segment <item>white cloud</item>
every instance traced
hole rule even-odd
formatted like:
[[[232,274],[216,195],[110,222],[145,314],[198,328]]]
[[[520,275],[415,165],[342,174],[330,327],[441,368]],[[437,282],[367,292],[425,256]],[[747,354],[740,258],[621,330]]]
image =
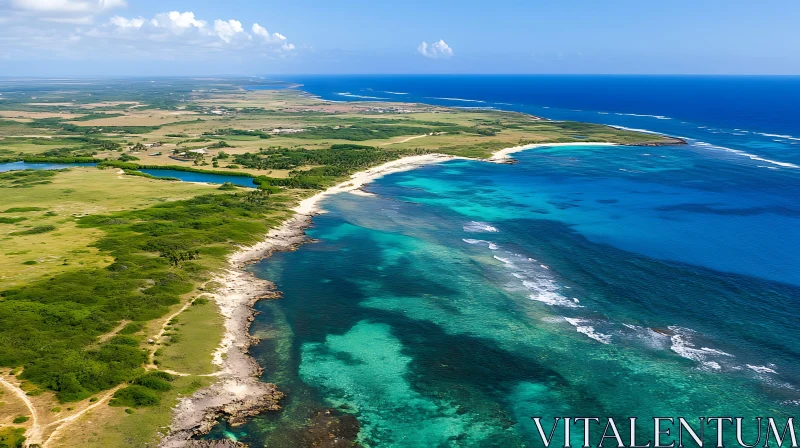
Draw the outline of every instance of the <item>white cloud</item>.
[[[184,30],[194,28],[200,29],[205,28],[207,22],[196,19],[194,13],[189,11],[181,13],[176,11],[172,11],[170,12],[157,14],[151,22],[153,26],[163,28],[175,30]]]
[[[43,13],[96,13],[102,11],[126,6],[125,0],[11,0],[10,3],[12,9],[23,11],[29,11]]]
[[[145,23],[145,19],[141,17],[137,18],[128,19],[120,16],[115,16],[111,18],[109,23],[112,25],[122,29],[138,29],[142,27]]]
[[[94,28],[89,33],[92,37],[133,40],[133,44],[143,48],[147,41],[159,42],[162,46],[158,51],[168,51],[170,44],[176,48],[210,48],[215,51],[228,50],[266,50],[266,52],[287,52],[295,49],[294,44],[288,42],[287,37],[277,32],[269,33],[265,27],[255,23],[248,30],[240,21],[233,19],[227,20],[217,19],[211,22],[199,19],[192,11],[181,12],[174,11],[155,15],[153,19],[114,16],[104,25]]]
[[[131,58],[135,59],[198,60],[209,57],[213,54],[247,58],[257,55],[263,57],[283,57],[296,49],[282,33],[270,32],[263,26],[232,19],[205,20],[191,11],[173,11],[160,13],[150,17],[128,17],[107,10],[124,4],[121,0],[0,0],[0,58],[26,58],[33,52],[44,57],[71,59]]]
[[[423,42],[418,46],[417,51],[420,54],[426,57],[434,59],[453,57],[453,50],[444,40],[440,40],[429,45],[427,42]]]
[[[254,23],[251,29],[252,33],[263,41],[264,43],[272,45],[280,45],[280,48],[285,51],[291,51],[295,49],[294,45],[287,42],[287,38],[283,35],[277,32],[270,34],[267,29],[257,23]]]
[[[250,36],[245,33],[241,22],[234,20],[223,21],[218,19],[214,23],[214,33],[222,40],[227,43],[230,43],[237,35],[241,34],[249,38]]]

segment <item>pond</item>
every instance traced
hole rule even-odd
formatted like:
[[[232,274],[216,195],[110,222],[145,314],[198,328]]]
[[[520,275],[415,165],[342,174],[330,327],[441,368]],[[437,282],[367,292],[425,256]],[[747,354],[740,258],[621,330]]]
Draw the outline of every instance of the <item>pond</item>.
[[[243,176],[234,176],[214,174],[201,173],[186,171],[163,169],[140,169],[141,172],[157,177],[168,177],[177,178],[186,182],[199,182],[221,184],[228,182],[240,186],[254,188],[256,187],[251,177]]]

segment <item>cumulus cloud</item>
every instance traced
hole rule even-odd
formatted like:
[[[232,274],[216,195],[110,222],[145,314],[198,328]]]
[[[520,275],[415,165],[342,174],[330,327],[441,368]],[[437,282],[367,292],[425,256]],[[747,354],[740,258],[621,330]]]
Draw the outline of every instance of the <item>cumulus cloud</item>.
[[[453,50],[444,40],[440,40],[429,45],[427,42],[423,42],[417,47],[417,52],[423,56],[434,59],[453,57]]]
[[[189,11],[181,13],[176,11],[170,11],[172,12],[158,14],[151,20],[152,26],[175,30],[183,30],[195,28],[198,29],[202,29],[206,27],[206,21],[196,19],[194,13]]]
[[[175,46],[208,47],[218,49],[261,49],[267,52],[287,52],[295,49],[294,45],[288,42],[287,37],[277,32],[269,33],[265,27],[255,23],[248,30],[240,21],[233,19],[225,20],[217,19],[212,22],[199,19],[192,11],[181,12],[173,11],[156,15],[151,19],[139,18],[127,18],[120,16],[114,16],[107,23],[89,31],[94,37],[113,38],[146,41],[156,41],[166,44],[172,42]]]
[[[243,35],[249,38],[251,37],[245,32],[241,22],[234,20],[223,21],[218,19],[214,23],[214,28],[213,32],[222,40],[227,43],[230,43],[238,35]]]
[[[115,16],[110,19],[110,24],[121,29],[138,29],[142,27],[145,23],[145,19],[141,17],[128,19],[120,16]]]
[[[208,19],[198,16],[192,11],[171,11],[148,16],[131,16],[115,13],[114,9],[124,5],[124,0],[0,0],[0,59],[29,57],[31,53],[71,59],[112,57],[141,59],[164,58],[170,60],[204,58],[212,54],[248,57],[286,57],[296,49],[285,35],[277,32],[268,32],[267,28],[257,23],[247,23],[234,19]]]

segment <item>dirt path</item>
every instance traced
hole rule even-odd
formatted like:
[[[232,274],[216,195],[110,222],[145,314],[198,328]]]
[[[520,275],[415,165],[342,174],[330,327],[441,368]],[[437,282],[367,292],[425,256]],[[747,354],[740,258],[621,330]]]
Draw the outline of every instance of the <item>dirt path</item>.
[[[118,326],[108,333],[102,335],[98,337],[97,344],[100,344],[104,342],[117,335],[119,331],[121,331],[127,324],[132,321],[126,320],[122,320]]]
[[[427,136],[427,133],[426,135],[422,135],[409,137],[399,141],[393,142],[388,142],[380,144],[379,146],[385,146],[394,144],[398,144],[405,143],[412,140],[422,138]]]
[[[58,438],[58,434],[61,432],[72,423],[89,411],[101,405],[106,404],[117,390],[124,386],[124,384],[116,387],[106,392],[104,397],[82,410],[72,415],[48,424],[43,428],[49,428],[53,426],[57,426],[56,428],[41,445],[42,448],[45,448]],[[34,443],[31,438],[28,443],[32,444]]]
[[[151,339],[157,343],[164,336],[162,335],[166,332],[166,328],[173,319],[178,316],[185,311],[188,307],[192,305],[193,300],[188,300],[180,309],[171,315],[166,319],[161,327],[160,331]],[[153,363],[153,359],[155,351],[155,347],[151,347],[154,349],[149,350],[148,359],[148,364],[146,367],[147,370],[158,370],[158,366]]]
[[[26,438],[29,444],[41,443],[42,435],[42,428],[39,424],[38,414],[34,405],[23,390],[8,381],[4,378],[0,377],[0,383],[15,394],[18,398],[24,402],[28,408],[32,416],[31,421],[32,421],[31,426],[26,433]]]

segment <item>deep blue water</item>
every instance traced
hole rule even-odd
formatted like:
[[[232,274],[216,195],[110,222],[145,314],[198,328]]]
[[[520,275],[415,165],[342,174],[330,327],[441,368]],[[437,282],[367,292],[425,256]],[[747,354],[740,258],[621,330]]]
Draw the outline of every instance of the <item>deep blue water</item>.
[[[694,138],[690,146],[645,148],[592,146],[539,148],[516,154],[517,165],[455,161],[388,176],[367,187],[374,196],[337,195],[326,200],[309,233],[315,240],[294,252],[277,254],[252,267],[255,274],[275,282],[285,297],[260,303],[252,332],[263,341],[251,350],[265,369],[263,379],[275,382],[288,393],[284,412],[256,418],[242,428],[219,428],[242,441],[270,446],[295,446],[307,418],[320,408],[353,415],[360,421],[359,443],[374,447],[461,446],[541,446],[529,417],[576,416],[650,417],[657,416],[789,416],[800,406],[800,345],[795,315],[800,301],[800,174],[798,151],[798,78],[410,77],[335,77],[298,79],[308,91],[333,100],[354,99],[340,95],[457,98],[485,101],[477,104],[521,110],[558,119],[582,119]]]
[[[95,166],[95,163],[75,163],[71,164],[43,163],[10,162],[12,163],[4,163],[0,164],[0,172],[5,172],[17,170],[24,170],[29,169],[42,170],[40,169],[48,170],[61,169],[73,167],[78,167]]]
[[[557,120],[574,120],[643,129],[694,139],[710,156],[723,158],[746,157],[731,150],[800,165],[800,76],[745,76],[736,77],[714,76],[607,76],[497,75],[493,76],[316,76],[294,77],[289,80],[303,85],[302,89],[333,101],[412,101],[458,107],[482,107],[520,111]],[[763,166],[780,166],[764,162]]]
[[[253,182],[252,178],[244,176],[232,176],[213,174],[201,173],[186,171],[163,169],[140,169],[141,172],[157,177],[168,177],[177,178],[186,182],[199,182],[221,184],[228,182],[236,185],[253,188],[256,186]]]

